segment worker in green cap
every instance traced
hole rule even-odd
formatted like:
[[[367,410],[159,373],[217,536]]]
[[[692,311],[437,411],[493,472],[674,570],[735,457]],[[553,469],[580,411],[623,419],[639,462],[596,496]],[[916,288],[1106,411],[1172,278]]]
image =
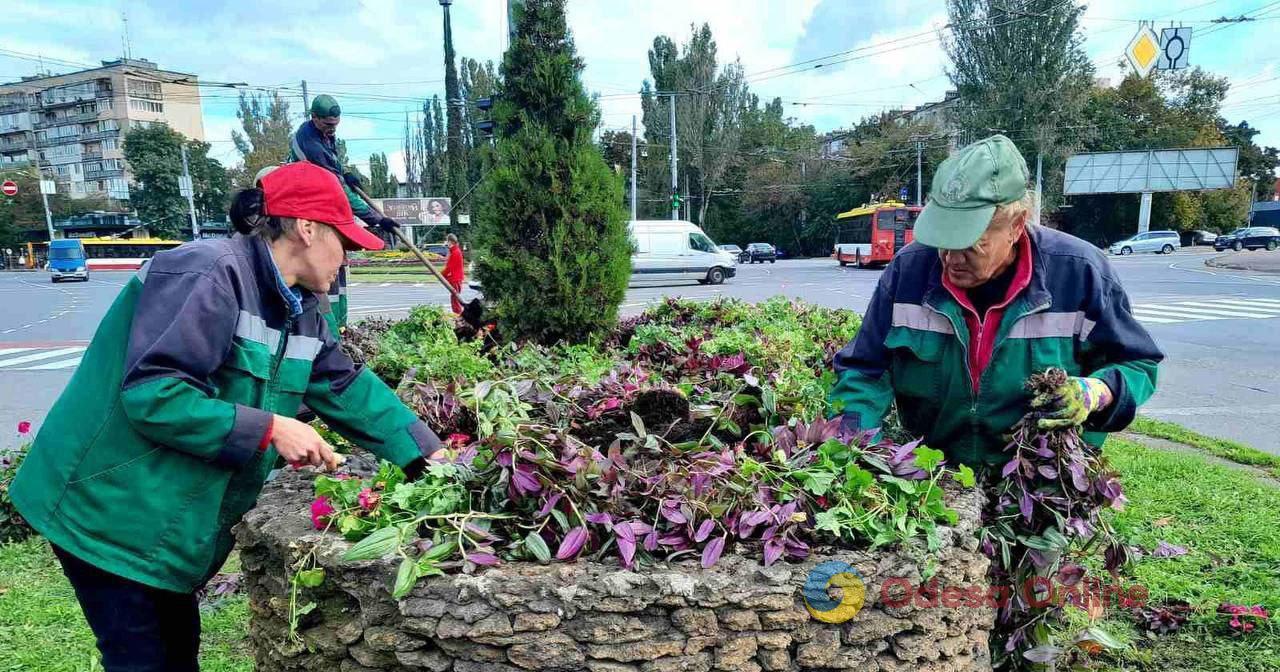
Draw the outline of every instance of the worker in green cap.
[[[352,188],[360,186],[359,176],[343,169],[338,157],[336,141],[336,130],[340,122],[341,109],[336,99],[326,94],[320,94],[313,99],[310,106],[310,118],[301,125],[291,138],[289,162],[306,161],[319,165],[338,176],[342,184],[353,213],[367,225],[390,233],[400,224],[376,211]],[[347,265],[343,264],[337,278],[328,293],[329,310],[325,314],[336,337],[347,323]]]
[[[928,203],[914,226],[915,241],[896,256],[880,279],[856,338],[834,357],[837,382],[829,399],[848,430],[878,429],[895,402],[903,428],[946,453],[949,460],[977,467],[1000,465],[1008,461],[1004,437],[1021,418],[1033,412],[1043,428],[1080,427],[1086,442],[1099,447],[1108,433],[1124,429],[1155,390],[1161,350],[1131,312],[1129,300],[1112,266],[1098,249],[1070,235],[1037,225],[1025,160],[1011,140],[998,134],[963,148],[940,164],[934,176]],[[1029,376],[1054,366],[1065,370],[1071,378],[1054,393],[1033,397],[1023,385]]]

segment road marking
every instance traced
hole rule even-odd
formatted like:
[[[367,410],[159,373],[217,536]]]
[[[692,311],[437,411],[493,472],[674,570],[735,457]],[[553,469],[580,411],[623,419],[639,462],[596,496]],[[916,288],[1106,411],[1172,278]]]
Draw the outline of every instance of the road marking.
[[[49,351],[45,351],[3,360],[0,360],[0,367],[11,367],[16,365],[78,353],[84,351],[85,347],[70,347]]]
[[[388,282],[384,282],[377,286],[382,287],[384,287],[383,288],[392,286],[390,285],[392,284]]]
[[[15,348],[0,348],[0,356],[19,353],[20,352],[24,352],[32,350],[34,348],[20,347]]]
[[[1153,317],[1167,317],[1182,318],[1183,321],[1194,320],[1214,320],[1231,319],[1227,316],[1217,315],[1194,311],[1190,309],[1178,309],[1166,306],[1160,306],[1134,307],[1134,314],[1149,314]]]
[[[1137,309],[1135,309],[1134,314],[1137,319],[1142,322],[1147,322],[1159,324],[1167,324],[1178,323],[1185,320],[1157,317],[1144,315],[1139,313]]]
[[[83,357],[78,356],[74,358],[56,362],[48,363],[30,367],[25,367],[18,370],[52,370],[72,367],[78,365]]]
[[[1264,318],[1280,317],[1280,307],[1273,309],[1278,312],[1268,312],[1268,309],[1257,307],[1249,303],[1241,301],[1224,301],[1211,303],[1207,302],[1189,301],[1181,302],[1177,305],[1216,309],[1229,315],[1256,318]]]

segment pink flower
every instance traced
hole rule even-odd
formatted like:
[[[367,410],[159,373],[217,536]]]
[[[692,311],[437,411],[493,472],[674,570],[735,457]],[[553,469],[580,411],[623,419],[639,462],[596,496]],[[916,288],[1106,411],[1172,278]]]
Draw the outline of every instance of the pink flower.
[[[31,429],[31,422],[24,420],[17,423],[17,430],[20,435],[25,435],[29,433]]]
[[[334,513],[335,509],[331,505],[327,497],[320,496],[316,498],[311,505],[311,519],[315,529],[324,529],[327,523],[327,517]]]
[[[1265,608],[1260,605],[1255,605],[1251,611],[1253,615],[1263,618],[1268,618],[1269,615]]]
[[[1252,622],[1245,622],[1243,625],[1244,632],[1251,632],[1255,628],[1255,624]]]
[[[1237,615],[1230,620],[1230,626],[1233,628],[1241,628],[1241,622]]]
[[[358,504],[364,511],[369,512],[375,510],[380,504],[381,495],[372,491],[371,489],[365,488],[358,494],[357,499]]]
[[[460,448],[471,442],[471,438],[469,435],[461,433],[453,433],[448,436],[446,443],[455,448]]]

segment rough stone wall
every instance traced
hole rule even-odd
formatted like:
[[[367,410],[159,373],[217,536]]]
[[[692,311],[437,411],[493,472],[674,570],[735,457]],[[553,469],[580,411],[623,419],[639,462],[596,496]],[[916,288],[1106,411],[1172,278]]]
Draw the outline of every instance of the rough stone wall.
[[[920,548],[878,552],[820,551],[803,563],[762,567],[756,559],[725,556],[714,568],[705,571],[695,562],[665,563],[632,571],[602,563],[509,563],[477,573],[425,579],[405,598],[397,603],[388,595],[397,562],[390,560],[343,564],[338,560],[349,544],[311,529],[307,511],[312,492],[309,477],[291,472],[269,484],[260,501],[237,528],[252,613],[250,633],[259,672],[291,670],[400,670],[517,672],[523,670],[614,672],[859,670],[950,672],[991,669],[986,644],[994,616],[992,608],[948,608],[888,607],[879,600],[881,586],[889,577],[902,577],[919,586],[925,554]],[[805,609],[800,592],[810,568],[830,558],[854,565],[867,585],[867,605],[851,620],[838,626],[814,620]],[[941,585],[984,585],[989,561],[978,552],[975,538],[980,494],[973,490],[951,493],[951,504],[960,514],[959,526],[942,530],[942,550],[932,554]],[[288,638],[290,563],[318,542],[318,564],[327,570],[321,587],[302,590],[297,603],[315,602],[318,606],[300,620],[300,641]]]

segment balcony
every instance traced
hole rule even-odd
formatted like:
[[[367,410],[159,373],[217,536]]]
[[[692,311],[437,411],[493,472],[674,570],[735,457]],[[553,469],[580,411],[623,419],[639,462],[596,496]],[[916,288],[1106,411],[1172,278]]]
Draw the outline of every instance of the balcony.
[[[30,145],[25,135],[24,135],[12,140],[0,140],[0,151],[10,151],[27,149]]]
[[[97,120],[99,115],[99,111],[95,110],[90,112],[79,113],[53,119],[41,119],[35,122],[34,128],[39,129],[74,123],[83,123]]]
[[[90,170],[84,171],[84,180],[94,180],[121,177],[125,174],[122,168]]]
[[[81,142],[85,136],[78,134],[48,138],[37,138],[36,143],[38,147],[47,147],[64,144]]]

